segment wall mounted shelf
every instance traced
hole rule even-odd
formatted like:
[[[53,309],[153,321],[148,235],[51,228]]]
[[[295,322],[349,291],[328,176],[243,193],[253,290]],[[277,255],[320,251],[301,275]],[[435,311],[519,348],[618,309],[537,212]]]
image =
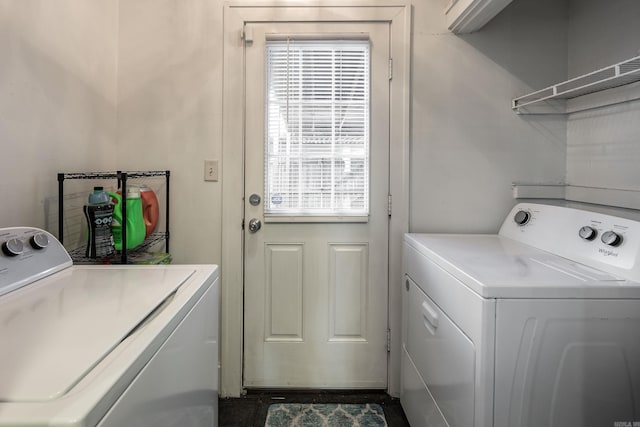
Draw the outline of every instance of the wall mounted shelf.
[[[593,93],[633,83],[640,81],[640,55],[632,58],[574,78],[516,98],[512,100],[512,109],[519,114],[536,114],[526,108],[557,100],[566,100]],[[564,114],[578,111],[556,111],[551,114]],[[624,100],[627,102],[638,98]]]
[[[538,184],[512,183],[513,197],[516,199],[536,199],[559,200],[594,204],[635,210],[640,212],[640,191],[629,189],[621,189],[580,186],[564,184]]]
[[[448,29],[455,34],[462,34],[474,32],[481,28],[502,11],[506,7],[514,0],[450,0],[448,5],[445,10],[445,15]]]

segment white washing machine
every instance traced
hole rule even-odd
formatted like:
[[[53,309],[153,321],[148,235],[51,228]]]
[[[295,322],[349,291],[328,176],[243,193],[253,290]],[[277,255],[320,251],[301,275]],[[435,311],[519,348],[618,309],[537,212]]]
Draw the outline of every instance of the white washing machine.
[[[53,235],[39,229],[21,227],[0,229],[0,377],[0,426],[217,426],[218,294],[216,265],[136,266],[73,266],[66,251]]]
[[[591,210],[541,204],[523,203],[516,206],[507,217],[497,235],[406,234],[404,245],[403,342],[401,403],[412,427],[607,427],[640,425],[640,221]]]

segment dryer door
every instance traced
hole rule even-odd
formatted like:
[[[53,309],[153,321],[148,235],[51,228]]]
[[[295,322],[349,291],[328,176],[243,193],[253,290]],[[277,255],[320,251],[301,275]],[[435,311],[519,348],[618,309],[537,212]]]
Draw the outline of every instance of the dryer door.
[[[407,304],[406,350],[450,427],[474,426],[475,347],[472,342],[449,318],[408,276],[406,280],[410,283]]]

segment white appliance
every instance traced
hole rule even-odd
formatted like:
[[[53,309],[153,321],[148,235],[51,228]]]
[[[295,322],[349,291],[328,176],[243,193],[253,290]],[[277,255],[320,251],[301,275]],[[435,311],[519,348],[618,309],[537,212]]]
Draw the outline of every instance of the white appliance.
[[[216,265],[138,266],[73,266],[66,251],[53,235],[35,228],[20,227],[0,229],[0,392],[0,426],[217,426],[218,294]]]
[[[406,234],[404,243],[403,342],[401,403],[412,427],[442,426],[457,427],[605,427],[640,425],[640,221],[603,213],[564,206],[523,203],[515,206],[496,235]]]

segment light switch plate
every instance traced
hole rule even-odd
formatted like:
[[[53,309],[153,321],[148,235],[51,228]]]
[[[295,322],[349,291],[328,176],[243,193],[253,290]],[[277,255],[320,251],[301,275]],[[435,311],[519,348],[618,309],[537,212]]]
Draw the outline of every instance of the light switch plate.
[[[204,160],[204,181],[218,181],[218,175],[219,169],[218,160]]]

